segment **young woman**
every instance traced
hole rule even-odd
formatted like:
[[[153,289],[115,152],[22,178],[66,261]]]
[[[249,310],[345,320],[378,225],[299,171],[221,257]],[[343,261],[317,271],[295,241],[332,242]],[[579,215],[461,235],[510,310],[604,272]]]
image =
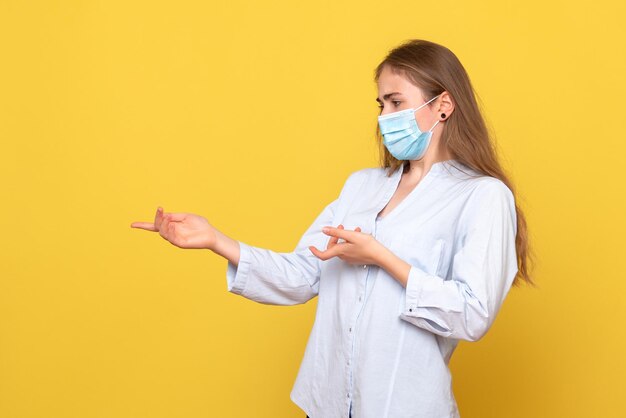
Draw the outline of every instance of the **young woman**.
[[[514,189],[502,169],[482,117],[468,75],[455,55],[443,46],[423,40],[411,40],[392,50],[375,70],[380,110],[377,132],[381,153],[381,167],[360,169],[348,177],[338,197],[327,205],[304,233],[293,252],[280,253],[239,242],[223,234],[201,216],[187,213],[166,213],[158,207],[154,223],[134,222],[130,226],[154,231],[179,248],[207,248],[229,260],[226,273],[228,290],[260,303],[283,305],[302,304],[318,295],[316,317],[290,398],[312,418],[438,418],[459,417],[448,364],[459,340],[478,341],[490,329],[511,286],[523,281],[533,284],[528,269],[529,254],[525,218],[516,203]]]

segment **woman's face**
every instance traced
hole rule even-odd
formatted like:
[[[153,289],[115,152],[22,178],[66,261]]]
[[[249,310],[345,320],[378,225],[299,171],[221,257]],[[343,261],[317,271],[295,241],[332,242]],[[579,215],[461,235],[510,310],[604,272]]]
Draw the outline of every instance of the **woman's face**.
[[[384,66],[382,71],[378,79],[378,98],[375,100],[382,106],[381,115],[395,112],[411,108],[418,108],[433,97],[429,97],[425,98],[420,88],[414,85],[401,75],[391,71],[388,66]],[[437,105],[441,97],[418,110],[414,114],[419,128],[423,131],[429,130],[440,117]]]

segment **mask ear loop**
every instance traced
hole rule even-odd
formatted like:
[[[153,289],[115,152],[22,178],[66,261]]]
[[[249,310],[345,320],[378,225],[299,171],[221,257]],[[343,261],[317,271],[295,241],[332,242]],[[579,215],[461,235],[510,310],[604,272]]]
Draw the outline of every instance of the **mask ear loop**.
[[[432,131],[435,127],[435,126],[441,121],[437,120],[434,125],[433,125],[429,131],[432,132]]]
[[[430,100],[423,105],[425,105],[429,103],[434,100],[442,94],[444,93],[440,93],[440,94],[434,97]],[[433,126],[431,127],[429,131],[432,132],[432,131],[435,127],[440,121],[441,120],[437,120]]]
[[[442,94],[444,93],[440,93],[440,94],[432,98],[428,101],[421,105],[413,111],[415,112],[428,104],[434,100]]]
[[[432,98],[427,102],[415,109],[414,112],[420,109],[425,106],[429,103],[436,99],[438,97],[444,93],[440,93],[440,94]],[[440,121],[438,120],[437,120],[434,125],[430,128],[429,132],[431,132]]]

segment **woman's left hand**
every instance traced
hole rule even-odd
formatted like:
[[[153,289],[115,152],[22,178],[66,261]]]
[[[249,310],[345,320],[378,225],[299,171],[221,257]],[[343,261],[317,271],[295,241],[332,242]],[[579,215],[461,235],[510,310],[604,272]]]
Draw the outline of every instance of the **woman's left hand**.
[[[381,253],[382,245],[370,234],[363,233],[359,227],[352,231],[344,229],[343,225],[338,225],[338,228],[330,227],[325,227],[321,230],[331,237],[326,250],[322,252],[313,246],[308,246],[313,254],[322,260],[326,260],[336,256],[345,261],[352,264],[377,264],[378,257]],[[346,242],[338,243],[338,239],[342,239]]]

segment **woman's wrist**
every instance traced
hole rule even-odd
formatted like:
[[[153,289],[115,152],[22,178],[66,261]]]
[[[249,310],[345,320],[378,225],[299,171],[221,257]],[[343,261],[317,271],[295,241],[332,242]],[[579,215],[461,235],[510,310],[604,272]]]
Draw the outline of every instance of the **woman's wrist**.
[[[405,287],[408,280],[408,276],[411,266],[387,248],[381,245],[381,250],[377,253],[376,260],[376,264],[388,273],[404,287]]]
[[[216,236],[213,245],[208,248],[208,249],[221,256],[225,258],[235,265],[238,265],[240,255],[240,251],[239,242],[229,237],[216,229],[215,232]]]
[[[380,267],[386,269],[394,255],[390,250],[379,241],[375,241],[379,248],[376,249],[374,259],[375,259],[374,263]]]

